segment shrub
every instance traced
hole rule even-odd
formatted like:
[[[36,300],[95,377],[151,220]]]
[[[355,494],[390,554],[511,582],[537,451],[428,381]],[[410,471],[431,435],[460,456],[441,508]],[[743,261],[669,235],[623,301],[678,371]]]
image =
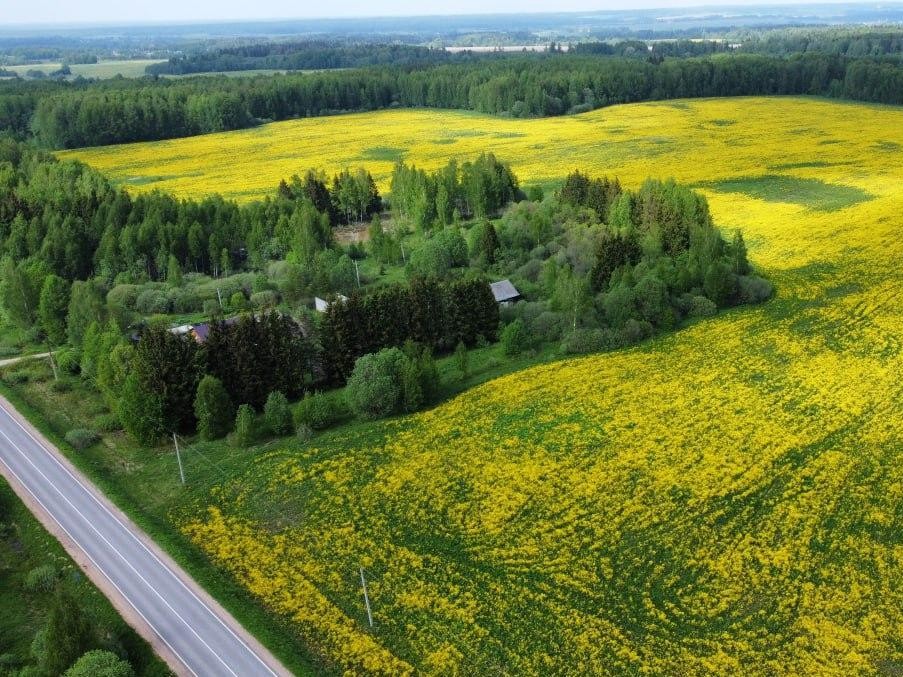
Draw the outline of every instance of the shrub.
[[[738,277],[738,299],[740,303],[747,304],[753,304],[762,302],[770,298],[773,293],[774,289],[771,283],[763,278],[756,276],[749,276],[745,275]]]
[[[296,433],[297,440],[301,442],[306,442],[310,440],[314,436],[314,432],[312,428],[306,424],[301,423],[297,428]]]
[[[630,344],[637,343],[653,335],[653,328],[650,322],[631,319],[625,323],[621,333],[626,344]]]
[[[102,432],[114,432],[122,429],[122,425],[118,416],[114,413],[100,414],[94,421],[96,428]]]
[[[179,313],[191,313],[196,312],[202,309],[203,303],[197,293],[189,289],[181,288],[169,289],[168,295],[173,311]]]
[[[689,307],[688,314],[691,317],[709,317],[714,316],[717,312],[717,305],[711,300],[704,296],[694,296]]]
[[[208,317],[219,317],[223,312],[217,299],[208,299],[203,302],[203,314]]]
[[[122,308],[129,310],[135,310],[138,297],[141,291],[137,285],[131,284],[118,284],[109,291],[106,298],[109,305]]]
[[[585,354],[615,349],[625,344],[619,332],[606,328],[601,329],[578,329],[565,336],[561,345],[562,351],[568,354]]]
[[[7,384],[14,385],[21,385],[29,382],[31,375],[29,371],[21,369],[9,371],[3,372],[3,379]]]
[[[232,402],[225,388],[219,379],[211,375],[205,375],[198,385],[194,402],[194,412],[197,419],[197,429],[202,439],[209,440],[220,439],[228,433],[233,419],[234,409]]]
[[[544,341],[554,341],[560,339],[564,331],[566,323],[566,318],[560,313],[549,311],[544,311],[531,322],[531,329],[534,336]]]
[[[296,405],[294,413],[294,422],[299,428],[306,425],[313,430],[322,430],[334,425],[341,416],[331,396],[321,393],[309,393]]]
[[[275,307],[278,303],[278,296],[276,292],[271,290],[262,290],[251,295],[250,300],[251,306],[257,309],[270,308]]]
[[[401,377],[403,406],[405,411],[410,412],[419,410],[423,405],[425,400],[421,381],[421,375],[419,365],[414,361],[406,358],[405,362],[402,367]]]
[[[396,348],[390,348],[363,356],[357,360],[346,389],[349,406],[355,414],[367,419],[375,419],[388,416],[399,411],[403,398],[402,372],[405,364],[409,360],[402,351]]]
[[[264,407],[264,417],[267,426],[272,433],[278,436],[289,435],[292,431],[292,417],[286,396],[277,390],[269,394]]]
[[[98,649],[94,649],[85,653],[65,672],[63,677],[134,677],[134,670],[130,664],[110,651]]]
[[[135,305],[136,310],[143,315],[168,314],[171,310],[171,304],[169,299],[164,291],[156,289],[146,289],[138,295]]]
[[[58,570],[51,564],[46,564],[31,569],[27,574],[24,583],[25,589],[31,592],[49,592],[53,590],[58,580]]]
[[[99,435],[93,431],[85,429],[76,428],[69,431],[65,434],[65,440],[75,449],[79,451],[86,449],[99,441]]]
[[[238,409],[235,421],[235,441],[237,445],[244,447],[250,446],[253,442],[256,436],[255,413],[252,407],[247,404],[242,404]]]
[[[246,310],[248,306],[246,297],[242,291],[235,291],[229,298],[228,307],[234,311],[239,311]]]
[[[58,369],[62,372],[67,372],[73,374],[78,374],[80,370],[80,357],[77,351],[73,349],[67,349],[54,352],[53,356],[56,361]]]
[[[469,354],[466,346],[462,341],[457,344],[453,357],[455,367],[464,379],[469,373]]]
[[[518,355],[528,348],[531,342],[529,334],[524,323],[521,319],[516,319],[515,321],[505,326],[500,335],[500,341],[503,354],[510,357]]]

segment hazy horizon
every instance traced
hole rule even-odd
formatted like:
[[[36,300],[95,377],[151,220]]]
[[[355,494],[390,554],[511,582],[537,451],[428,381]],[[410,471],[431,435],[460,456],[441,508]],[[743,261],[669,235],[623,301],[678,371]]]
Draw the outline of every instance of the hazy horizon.
[[[407,0],[386,0],[378,5],[360,0],[352,0],[322,11],[301,8],[290,0],[266,0],[249,7],[248,3],[237,0],[200,0],[190,3],[173,0],[141,0],[128,4],[103,0],[89,0],[61,7],[55,1],[42,0],[30,3],[17,2],[5,9],[5,25],[10,26],[76,26],[131,24],[179,24],[183,23],[297,20],[437,16],[623,11],[685,8],[689,10],[748,6],[771,7],[806,5],[842,5],[885,6],[902,4],[898,2],[881,3],[853,0],[849,2],[825,2],[818,0],[805,0],[758,2],[751,0],[723,0],[719,2],[701,3],[697,0],[650,0],[603,2],[573,0],[529,2],[514,0],[457,0],[453,5],[455,11],[444,11],[440,8],[423,11],[423,4]]]

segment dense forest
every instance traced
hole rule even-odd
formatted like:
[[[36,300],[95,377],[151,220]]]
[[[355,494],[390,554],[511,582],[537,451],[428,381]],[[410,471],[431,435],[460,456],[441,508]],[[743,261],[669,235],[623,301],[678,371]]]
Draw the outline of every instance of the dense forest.
[[[382,65],[418,67],[442,63],[461,58],[445,50],[413,45],[334,42],[312,40],[303,42],[287,42],[261,43],[200,51],[188,55],[172,57],[168,61],[147,66],[146,71],[149,75],[183,75],[196,73],[238,71],[261,69],[284,70],[318,70],[348,68],[360,68]]]
[[[548,116],[580,112],[618,103],[689,97],[790,94],[824,95],[884,103],[903,103],[903,68],[891,62],[812,54],[783,58],[752,55],[717,55],[701,58],[652,60],[555,54],[501,57],[410,70],[395,67],[249,78],[200,78],[185,80],[117,80],[101,82],[0,83],[0,124],[22,138],[32,135],[44,147],[65,148],[176,137],[245,127],[264,121],[397,106],[463,109],[514,117]]]

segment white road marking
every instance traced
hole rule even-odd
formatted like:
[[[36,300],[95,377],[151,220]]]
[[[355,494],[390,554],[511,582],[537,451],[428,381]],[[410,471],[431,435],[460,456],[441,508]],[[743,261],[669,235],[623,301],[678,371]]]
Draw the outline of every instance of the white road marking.
[[[1,457],[0,460],[10,473],[41,507],[45,512],[83,553],[94,566],[129,604],[134,610],[155,633],[182,663],[195,677],[199,677],[196,673],[178,652],[165,638],[160,632],[144,615],[124,592],[98,564],[90,554],[54,515],[41,500],[9,465]]]
[[[55,463],[65,472],[116,522],[149,554],[215,619],[266,669],[268,673],[274,677],[278,677],[277,675],[247,643],[241,638],[202,600],[185,583],[167,564],[160,560],[158,556],[140,539],[102,502],[70,471],[68,467],[64,464],[38,439],[1,405],[0,410],[52,458]]]

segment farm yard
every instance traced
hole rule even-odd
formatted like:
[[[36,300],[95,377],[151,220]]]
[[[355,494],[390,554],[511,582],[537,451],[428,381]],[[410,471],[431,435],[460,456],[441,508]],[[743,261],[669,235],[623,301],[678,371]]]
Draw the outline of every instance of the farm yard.
[[[248,591],[290,624],[305,646],[330,669],[383,674],[606,673],[691,674],[895,674],[903,668],[903,383],[903,279],[900,275],[903,189],[903,109],[800,98],[737,98],[617,106],[578,116],[519,121],[448,112],[391,111],[285,122],[248,130],[178,140],[67,152],[137,191],[157,188],[193,197],[217,191],[244,201],[273,192],[280,179],[318,164],[329,173],[362,164],[383,187],[396,159],[432,168],[490,150],[509,160],[523,182],[551,187],[576,166],[636,188],[648,176],[677,179],[705,193],[718,227],[744,230],[751,260],[777,287],[777,297],[762,306],[739,308],[629,350],[542,365],[490,381],[424,413],[344,429],[223,459],[220,472],[181,494],[170,472],[165,518]],[[138,483],[160,469],[160,460],[120,469]],[[370,629],[361,596],[359,566],[366,572],[375,625]]]

